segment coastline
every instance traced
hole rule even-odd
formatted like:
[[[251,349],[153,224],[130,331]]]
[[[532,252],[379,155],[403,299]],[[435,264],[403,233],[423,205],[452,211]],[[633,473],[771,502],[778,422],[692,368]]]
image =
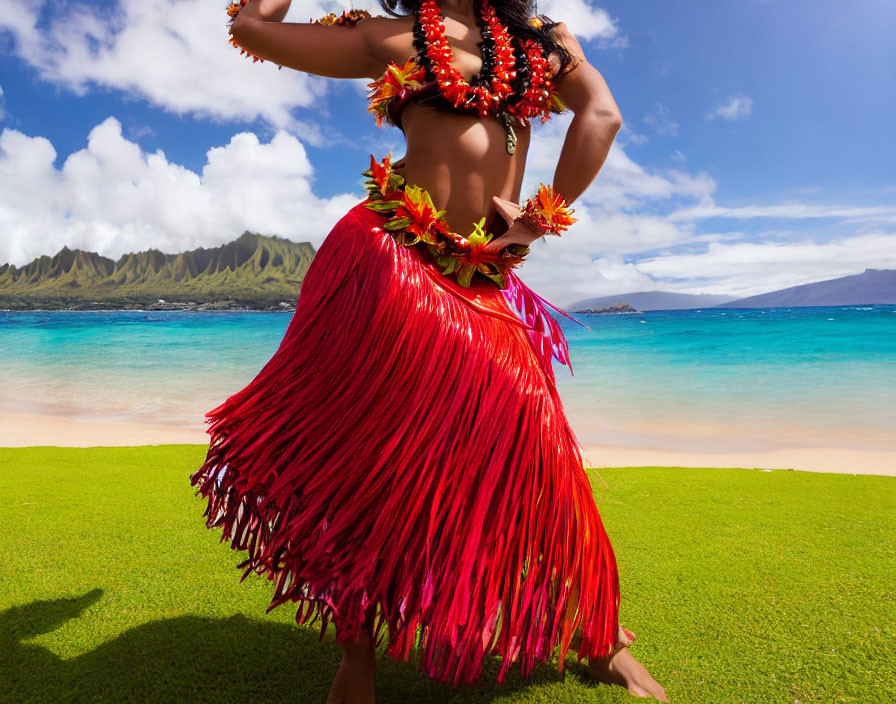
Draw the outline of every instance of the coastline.
[[[688,451],[658,448],[586,443],[583,447],[586,466],[595,468],[633,466],[701,467],[723,468],[730,467],[808,471],[813,472],[896,476],[896,451],[875,450],[858,447],[781,447],[767,450],[747,451]],[[136,422],[77,420],[65,417],[11,412],[0,412],[0,447],[54,446],[67,447],[96,447],[147,446],[167,444],[189,444],[208,445],[208,436],[203,428],[180,425],[157,425]]]

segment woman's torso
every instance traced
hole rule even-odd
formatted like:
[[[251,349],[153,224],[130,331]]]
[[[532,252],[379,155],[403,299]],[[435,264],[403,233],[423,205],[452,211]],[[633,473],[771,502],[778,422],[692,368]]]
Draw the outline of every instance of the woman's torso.
[[[514,202],[519,201],[532,126],[514,126],[517,142],[513,155],[506,152],[506,130],[498,118],[459,114],[409,102],[403,109],[401,120],[406,142],[406,153],[397,163],[407,182],[429,190],[436,208],[446,210],[446,219],[453,230],[465,235],[472,231],[474,223],[485,217],[489,221],[495,213],[492,195]],[[482,62],[477,42],[481,41],[480,31],[474,22],[470,28],[446,16],[445,32],[453,54],[452,64],[468,82],[481,70]],[[391,20],[396,30],[387,37],[380,48],[384,67],[390,60],[400,65],[417,53],[413,43],[413,16]]]

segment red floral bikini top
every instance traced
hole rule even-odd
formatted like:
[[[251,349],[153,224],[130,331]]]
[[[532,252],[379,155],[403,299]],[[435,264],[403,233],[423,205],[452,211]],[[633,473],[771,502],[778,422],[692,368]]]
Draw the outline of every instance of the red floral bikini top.
[[[438,109],[481,117],[495,117],[501,120],[507,133],[507,151],[512,154],[516,143],[513,125],[527,126],[529,118],[538,117],[545,123],[552,113],[561,113],[567,110],[556,91],[549,62],[540,44],[531,38],[523,40],[510,35],[487,0],[476,0],[477,23],[481,29],[482,69],[469,83],[451,64],[452,53],[444,33],[443,17],[435,0],[424,0],[415,11],[413,40],[417,53],[401,65],[391,61],[381,77],[368,84],[369,111],[375,116],[377,125],[390,124],[402,129],[401,114],[410,101]],[[318,21],[325,24],[354,24],[370,15],[362,10],[351,10],[338,17],[331,15]],[[540,27],[543,21],[533,16],[529,21],[533,26]]]

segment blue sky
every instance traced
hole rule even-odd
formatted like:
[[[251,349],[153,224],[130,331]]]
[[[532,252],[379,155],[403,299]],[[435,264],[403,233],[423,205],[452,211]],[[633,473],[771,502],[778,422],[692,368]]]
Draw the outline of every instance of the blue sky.
[[[874,268],[896,268],[896,3],[887,0],[767,2],[594,2],[539,2],[540,10],[569,25],[612,90],[626,122],[603,170],[575,205],[580,221],[562,238],[537,243],[520,273],[534,288],[561,305],[588,296],[654,289],[746,295]],[[225,1],[161,0],[153,4],[124,0],[86,4],[64,2],[17,4],[0,15],[0,222],[0,260],[22,264],[39,254],[77,246],[112,256],[153,246],[169,251],[224,243],[247,229],[319,244],[342,213],[363,196],[360,173],[371,154],[404,153],[400,131],[376,126],[365,110],[364,81],[335,81],[248,61],[227,43]],[[536,125],[524,192],[550,179],[567,121]],[[286,21],[305,21],[350,4],[294,2]],[[375,3],[357,1],[350,6],[376,9]]]

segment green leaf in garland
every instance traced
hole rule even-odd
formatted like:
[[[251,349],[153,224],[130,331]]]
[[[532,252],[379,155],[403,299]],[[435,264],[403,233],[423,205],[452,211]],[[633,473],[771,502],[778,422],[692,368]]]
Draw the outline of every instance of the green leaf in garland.
[[[370,209],[381,212],[386,212],[394,210],[401,205],[401,201],[389,200],[379,200],[367,205]]]
[[[410,218],[405,217],[401,218],[394,218],[386,222],[384,228],[391,231],[404,229],[408,227],[411,223]]]
[[[400,174],[393,172],[390,173],[388,185],[394,190],[400,190],[405,184],[405,178]]]
[[[474,232],[469,235],[467,239],[471,247],[481,245],[486,243],[492,239],[492,234],[482,235]]]
[[[445,250],[444,243],[436,242],[437,243],[425,242],[425,246],[431,256],[434,260],[438,262],[440,258],[445,255]]]
[[[466,288],[469,288],[471,284],[472,278],[475,268],[466,264],[462,264],[457,276],[458,283]]]
[[[487,274],[487,277],[497,284],[500,289],[504,289],[507,288],[506,278],[502,272],[498,272],[491,274]]]
[[[401,231],[397,236],[402,244],[406,246],[412,246],[417,244],[422,241],[420,237],[408,231]]]
[[[444,275],[450,275],[455,271],[459,260],[455,257],[449,255],[447,256],[441,257],[437,260],[437,264],[442,267],[441,273]]]

